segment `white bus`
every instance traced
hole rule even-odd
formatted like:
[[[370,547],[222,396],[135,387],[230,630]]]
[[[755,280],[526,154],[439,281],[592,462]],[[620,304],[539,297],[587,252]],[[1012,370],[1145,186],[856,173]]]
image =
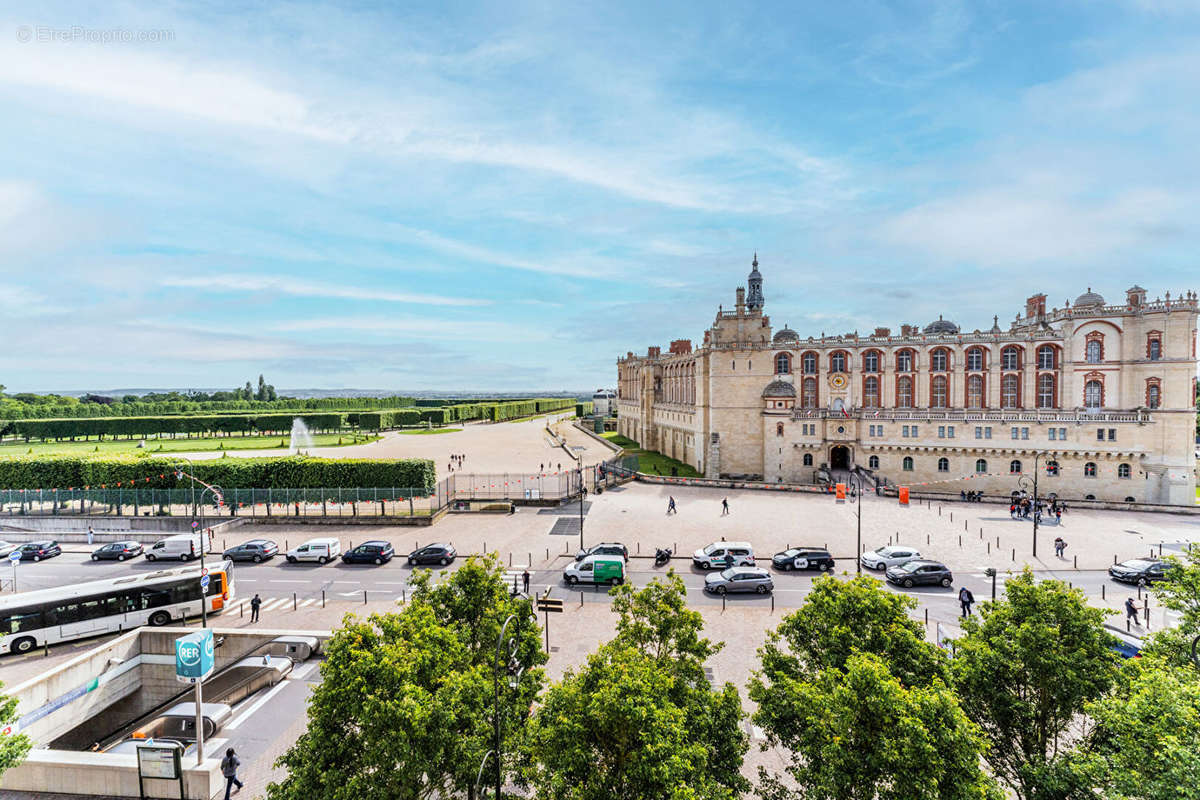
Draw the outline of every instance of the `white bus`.
[[[0,596],[0,653],[27,653],[40,646],[133,629],[145,625],[161,626],[201,614],[200,566],[194,566]],[[218,613],[231,603],[234,590],[232,562],[219,562],[209,569],[210,580],[205,599],[209,615]]]

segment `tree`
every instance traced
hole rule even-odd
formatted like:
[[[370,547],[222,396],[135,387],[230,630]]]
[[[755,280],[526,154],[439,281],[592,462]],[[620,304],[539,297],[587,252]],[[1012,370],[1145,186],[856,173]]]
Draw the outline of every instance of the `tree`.
[[[1068,727],[1080,717],[1086,703],[1097,699],[1111,686],[1116,670],[1115,655],[1110,648],[1111,637],[1102,629],[1106,611],[1088,607],[1083,593],[1059,581],[1035,582],[1029,569],[1007,582],[1004,599],[983,604],[980,615],[963,620],[965,635],[957,641],[951,668],[954,685],[967,716],[981,727],[989,746],[984,756],[994,773],[1022,799],[1075,797],[1083,790],[1070,764]]]
[[[22,762],[32,746],[32,742],[23,734],[18,733],[9,735],[0,734],[0,777],[9,769]],[[0,693],[0,728],[14,723],[17,719],[17,700],[5,694]],[[0,683],[0,690],[4,685]]]
[[[266,383],[263,375],[261,373],[258,379],[258,390],[254,398],[260,401],[265,401],[267,398],[267,394]]]
[[[1200,797],[1200,682],[1193,667],[1178,667],[1154,658],[1129,659],[1124,666],[1114,691],[1089,705],[1088,710],[1095,726],[1088,739],[1088,748],[1106,768],[1103,796],[1115,800],[1195,800]]]
[[[618,613],[617,634],[577,672],[570,671],[544,694],[540,709],[530,722],[524,777],[547,800],[608,800],[628,797],[671,800],[731,800],[750,787],[739,771],[748,742],[739,725],[743,716],[737,691],[730,683],[714,690],[703,672],[703,663],[720,647],[701,637],[702,617],[684,606],[685,591],[681,579],[671,572],[665,582],[656,580],[640,591],[624,586],[614,589],[614,610]]]
[[[417,590],[399,613],[373,615],[363,621],[350,616],[327,644],[321,684],[314,690],[309,705],[307,730],[277,763],[288,770],[287,778],[268,787],[269,800],[306,800],[317,797],[339,800],[417,800],[475,796],[475,782],[485,755],[493,749],[493,715],[497,709],[493,665],[500,628],[511,617],[508,632],[514,634],[517,659],[528,665],[513,690],[505,673],[499,683],[503,750],[507,755],[517,751],[523,724],[543,679],[540,665],[545,662],[539,631],[527,599],[508,596],[501,567],[494,557],[471,559],[438,586],[432,586],[427,570],[416,573]]]
[[[1151,585],[1151,589],[1160,604],[1180,614],[1177,627],[1165,629],[1153,635],[1145,652],[1163,658],[1178,666],[1184,666],[1190,663],[1190,650],[1193,639],[1200,634],[1200,548],[1191,547],[1180,557],[1171,557],[1167,559],[1172,565],[1163,581]]]

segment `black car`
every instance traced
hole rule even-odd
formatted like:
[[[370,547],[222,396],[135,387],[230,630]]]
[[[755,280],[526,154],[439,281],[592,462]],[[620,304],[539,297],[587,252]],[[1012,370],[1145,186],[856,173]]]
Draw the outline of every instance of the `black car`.
[[[1113,579],[1120,582],[1136,585],[1144,585],[1165,579],[1172,564],[1156,559],[1134,559],[1109,567],[1108,572]]]
[[[885,574],[886,580],[890,583],[908,588],[918,585],[938,585],[949,588],[953,582],[953,577],[949,568],[939,562],[921,559],[909,561],[904,564],[888,568]]]
[[[280,551],[276,542],[265,539],[254,539],[227,549],[223,552],[223,558],[232,561],[249,561],[256,563],[272,558]]]
[[[104,560],[116,560],[121,561],[138,556],[143,552],[143,545],[135,541],[122,541],[105,544],[91,553],[91,560],[95,561]]]
[[[388,542],[379,539],[365,542],[342,554],[341,559],[346,563],[371,563],[379,565],[390,561],[394,555],[394,547]]]
[[[815,569],[823,572],[833,569],[835,562],[829,551],[823,548],[807,547],[795,547],[775,554],[772,558],[772,565],[777,569],[784,571],[806,569]]]
[[[21,545],[17,550],[20,554],[22,561],[28,560],[36,562],[41,560],[59,555],[63,552],[56,541],[50,540],[44,540],[42,541],[32,542]]]
[[[578,550],[575,556],[575,561],[580,561],[588,556],[619,556],[628,562],[628,549],[624,544],[618,543],[599,543],[588,548]]]
[[[435,543],[411,552],[407,557],[407,563],[411,565],[432,564],[447,565],[454,561],[457,555],[455,548],[451,545],[446,543]]]

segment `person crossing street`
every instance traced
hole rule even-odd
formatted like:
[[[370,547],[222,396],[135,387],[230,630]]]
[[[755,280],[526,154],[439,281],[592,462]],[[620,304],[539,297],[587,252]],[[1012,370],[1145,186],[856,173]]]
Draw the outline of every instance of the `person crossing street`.
[[[260,610],[262,603],[260,596],[256,593],[250,601],[251,611],[251,623],[255,623],[259,621]]]
[[[958,597],[961,608],[961,616],[965,618],[971,615],[971,607],[975,601],[972,592],[965,586],[960,589]]]

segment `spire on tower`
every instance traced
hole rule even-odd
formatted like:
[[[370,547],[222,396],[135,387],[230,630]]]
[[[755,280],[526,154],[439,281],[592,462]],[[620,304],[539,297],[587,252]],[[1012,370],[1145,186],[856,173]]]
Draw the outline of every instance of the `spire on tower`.
[[[746,306],[749,311],[762,310],[764,303],[764,299],[762,289],[762,277],[758,269],[757,254],[755,250],[752,262],[752,269],[748,277],[748,293],[746,301]]]

